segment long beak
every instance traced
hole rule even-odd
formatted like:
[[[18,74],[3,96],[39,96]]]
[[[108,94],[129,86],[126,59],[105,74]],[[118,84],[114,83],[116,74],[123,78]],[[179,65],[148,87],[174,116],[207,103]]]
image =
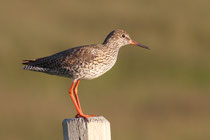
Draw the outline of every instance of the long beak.
[[[150,48],[144,45],[133,40],[132,40],[130,44],[132,44],[146,49],[150,50]]]

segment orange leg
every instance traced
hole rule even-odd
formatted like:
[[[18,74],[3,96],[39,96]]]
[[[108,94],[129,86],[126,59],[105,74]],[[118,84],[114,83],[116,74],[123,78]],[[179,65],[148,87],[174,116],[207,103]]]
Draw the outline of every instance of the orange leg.
[[[79,101],[77,93],[77,88],[79,83],[80,82],[75,81],[73,81],[73,82],[70,88],[69,93],[70,96],[72,100],[74,105],[76,108],[78,115],[77,113],[76,117],[82,117],[86,119],[87,121],[88,119],[88,117],[93,117],[97,115],[87,115],[83,114],[82,110],[81,110]],[[76,91],[75,97],[74,95],[73,95],[73,91]],[[75,82],[76,82],[76,86],[75,83]],[[76,95],[76,100],[75,98]]]
[[[77,103],[73,94],[73,90],[75,83],[75,82],[74,80],[70,88],[69,93],[70,96],[73,102],[74,106],[75,106],[78,113],[79,114],[83,114],[80,108],[79,108]]]
[[[77,104],[81,111],[82,111],[81,107],[78,96],[77,91],[78,93],[78,87],[80,80],[78,80],[77,79],[76,84],[74,87],[74,92]]]

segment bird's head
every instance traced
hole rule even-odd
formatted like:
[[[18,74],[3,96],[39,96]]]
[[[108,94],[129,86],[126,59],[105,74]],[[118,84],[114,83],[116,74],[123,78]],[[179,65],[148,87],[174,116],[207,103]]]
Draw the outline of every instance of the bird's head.
[[[106,45],[106,44],[108,45],[120,47],[131,44],[147,49],[149,49],[148,47],[131,39],[128,33],[123,30],[119,29],[115,29],[117,30],[114,30],[108,34],[108,35],[104,41],[103,44]]]

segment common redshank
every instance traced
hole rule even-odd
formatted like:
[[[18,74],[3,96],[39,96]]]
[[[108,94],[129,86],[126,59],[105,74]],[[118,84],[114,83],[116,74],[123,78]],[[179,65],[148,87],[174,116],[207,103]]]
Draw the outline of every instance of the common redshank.
[[[82,117],[87,119],[96,115],[85,115],[82,111],[77,92],[78,91],[78,87],[80,80],[84,79],[89,80],[96,78],[100,76],[112,68],[116,62],[119,50],[121,47],[126,45],[131,44],[142,47],[142,48],[149,49],[148,47],[135,41],[131,39],[128,33],[121,29],[117,29],[109,33],[102,44],[95,44],[76,47],[45,57],[36,59],[28,60],[23,60],[24,68],[26,70],[34,71],[71,78],[74,79],[69,91],[69,94],[77,111],[77,117]]]

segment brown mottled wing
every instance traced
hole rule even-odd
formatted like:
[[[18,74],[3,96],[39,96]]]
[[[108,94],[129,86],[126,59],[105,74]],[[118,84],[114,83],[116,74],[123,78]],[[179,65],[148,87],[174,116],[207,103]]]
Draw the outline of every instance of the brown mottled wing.
[[[43,68],[55,68],[60,66],[62,62],[65,58],[68,52],[71,52],[71,48],[70,50],[67,50],[53,55],[41,58],[29,60],[23,60],[23,63],[22,64],[30,66],[38,67]]]
[[[99,57],[100,55],[103,51],[99,49],[97,48],[99,47],[94,47],[97,45],[90,45],[86,46],[83,46],[76,49],[76,48],[72,50],[70,54],[66,56],[65,60],[61,63],[65,66],[69,66],[70,67],[76,65],[81,65],[81,63],[85,63],[86,64],[90,63]]]
[[[69,70],[76,65],[80,65],[80,63],[85,62],[83,63],[88,63],[95,58],[98,57],[98,53],[93,51],[95,50],[94,47],[96,45],[89,45],[87,46],[81,46],[73,48],[57,53],[53,55],[41,58],[30,60],[23,60],[23,64],[28,66],[23,67],[25,68],[24,69],[35,71],[46,72],[58,69],[63,69],[64,71],[67,69]]]

